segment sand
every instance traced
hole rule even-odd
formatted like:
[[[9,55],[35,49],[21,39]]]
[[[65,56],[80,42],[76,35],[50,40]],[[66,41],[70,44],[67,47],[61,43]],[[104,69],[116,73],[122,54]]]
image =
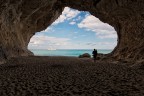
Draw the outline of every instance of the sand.
[[[144,96],[144,69],[136,68],[131,67],[121,63],[113,63],[101,61],[98,61],[94,63],[92,59],[85,59],[87,58],[82,59],[74,57],[40,57],[36,56],[38,57],[24,57],[14,58],[10,60],[7,64],[4,64],[0,65],[0,96]]]

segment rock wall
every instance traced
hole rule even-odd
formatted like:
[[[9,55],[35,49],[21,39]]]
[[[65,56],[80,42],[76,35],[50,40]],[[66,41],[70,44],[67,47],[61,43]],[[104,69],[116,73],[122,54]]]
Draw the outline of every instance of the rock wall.
[[[28,50],[27,47],[31,37],[37,32],[42,30],[49,26],[55,19],[57,19],[62,12],[64,7],[61,6],[57,0],[1,0],[0,3],[0,27],[1,25],[0,34],[0,63],[2,63],[7,59],[12,58],[10,57],[25,56],[33,55],[33,53]]]
[[[116,58],[117,59],[128,59],[136,61],[139,60],[144,59],[144,38],[143,40],[144,35],[143,30],[144,32],[144,1],[142,0],[1,0],[0,3],[0,27],[1,25],[0,32],[0,63],[2,63],[7,59],[18,56],[25,56],[34,55],[27,48],[30,39],[35,33],[44,29],[57,19],[61,14],[63,10],[66,6],[82,11],[88,11],[93,15],[98,18],[102,21],[107,23],[114,27],[117,32],[118,36],[118,44],[117,46],[111,54],[111,56]]]

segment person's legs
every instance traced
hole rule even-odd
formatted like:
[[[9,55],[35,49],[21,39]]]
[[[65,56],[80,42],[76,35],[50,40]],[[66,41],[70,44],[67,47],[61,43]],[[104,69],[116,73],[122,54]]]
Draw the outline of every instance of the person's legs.
[[[96,56],[94,56],[94,62],[96,62]]]
[[[96,62],[96,59],[94,57],[94,62]]]

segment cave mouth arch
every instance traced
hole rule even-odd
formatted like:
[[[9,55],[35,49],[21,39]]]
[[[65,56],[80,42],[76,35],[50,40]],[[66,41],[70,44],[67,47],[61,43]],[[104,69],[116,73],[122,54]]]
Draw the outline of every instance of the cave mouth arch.
[[[111,54],[111,56],[115,58],[116,59],[121,59],[128,60],[136,62],[144,59],[144,46],[143,48],[144,42],[143,38],[144,36],[143,32],[144,30],[144,1],[142,0],[108,0],[72,0],[38,0],[25,0],[19,1],[17,0],[13,1],[5,0],[0,3],[1,6],[0,10],[1,14],[0,23],[1,28],[0,31],[0,63],[12,57],[27,56],[33,55],[28,49],[27,47],[31,37],[36,33],[34,32],[38,32],[46,28],[52,24],[61,14],[64,8],[64,7],[69,6],[68,7],[76,9],[80,11],[87,11],[94,16],[98,18],[103,22],[107,23],[112,26],[113,26],[117,33],[118,37],[118,43],[117,45]]]
[[[91,54],[91,53],[94,48],[98,49],[98,53],[101,53],[106,54],[111,52],[115,47],[117,43],[117,35],[113,27],[112,28],[109,24],[101,22],[100,20],[92,15],[88,12],[84,11],[80,11],[67,7],[65,7],[62,13],[56,21],[51,24],[52,25],[48,27],[44,30],[38,33],[32,37],[28,46],[28,49],[34,53],[34,55],[47,56],[57,56],[55,55],[61,56],[59,55],[65,56],[77,56],[77,57],[82,54],[87,53]],[[78,50],[78,53],[74,52],[75,51],[73,50]],[[74,53],[73,54],[70,52],[68,51],[73,51]],[[64,51],[65,49],[67,52],[66,54]],[[76,54],[78,55],[73,55]]]

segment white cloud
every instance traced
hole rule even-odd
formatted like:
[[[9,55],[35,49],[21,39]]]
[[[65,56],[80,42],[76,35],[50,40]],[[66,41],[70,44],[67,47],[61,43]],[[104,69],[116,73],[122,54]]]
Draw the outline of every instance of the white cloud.
[[[79,32],[74,32],[76,34]]]
[[[115,42],[106,42],[102,41],[104,42],[79,42],[71,43],[65,48],[79,49],[95,49],[93,48],[100,49],[114,49],[114,47],[115,47],[117,43]]]
[[[72,37],[75,38],[79,38],[76,36]]]
[[[68,24],[73,25],[77,23],[73,21]]]
[[[64,11],[63,11],[61,16],[60,14],[60,17],[52,24],[54,25],[64,22],[65,20],[69,20],[75,18],[80,12],[78,10],[70,9],[69,7],[65,7]]]
[[[82,35],[82,37],[86,37],[86,35]]]
[[[98,37],[103,39],[104,38],[117,38],[117,35],[113,27],[106,23],[101,22],[99,19],[91,15],[86,15],[85,17],[78,25],[79,28],[83,28],[87,30],[87,31],[91,31],[96,32],[96,34]]]
[[[78,21],[82,19],[81,15],[80,17],[79,15],[77,19],[76,17],[76,21]]]
[[[36,35],[31,39],[28,47],[31,49],[52,49],[50,48],[57,49],[84,49],[82,48],[89,49],[93,48],[102,49],[112,49],[116,46],[116,42],[96,42],[92,43],[78,42],[71,41],[69,38],[60,38],[47,36],[44,32],[52,32],[54,31],[58,29],[56,29],[54,30],[54,26],[51,26],[41,32],[39,35],[39,33]],[[96,32],[96,36],[99,38],[103,39],[107,38],[117,38],[116,32],[115,32],[114,28],[107,24],[102,22],[97,18],[91,15],[87,14],[86,14],[84,19],[80,16],[77,15],[81,12],[66,7],[63,12],[61,16],[54,22],[54,24],[58,24],[69,20],[70,23],[69,24],[73,25],[80,21],[81,21],[78,25],[79,28],[83,28],[87,30],[87,31],[91,31]],[[77,37],[78,32],[72,32],[74,33],[69,33],[69,37],[70,36],[74,38],[70,38],[74,40],[74,39],[82,37],[85,38],[86,35],[84,34],[78,37],[78,35]],[[77,17],[79,18],[74,18]],[[62,30],[64,29],[59,29]],[[105,40],[101,40],[103,41]]]
[[[72,20],[72,21],[77,22],[75,21],[80,21],[82,18],[83,17],[79,16],[78,17]]]
[[[53,29],[51,27],[47,27],[44,31],[45,32],[51,31]]]
[[[29,46],[27,46],[31,49],[48,49],[52,47],[55,49],[56,49],[62,46],[67,46],[65,45],[69,44],[69,40],[71,39],[67,38],[61,38],[51,37],[43,35],[35,35],[30,41]]]
[[[54,32],[55,31],[51,25],[50,27],[48,27],[44,30],[40,32]]]
[[[101,42],[91,42],[85,43],[86,47],[87,45],[91,47],[90,48],[103,49],[114,49],[114,47],[115,47],[117,43],[115,42],[110,42],[105,41]]]

